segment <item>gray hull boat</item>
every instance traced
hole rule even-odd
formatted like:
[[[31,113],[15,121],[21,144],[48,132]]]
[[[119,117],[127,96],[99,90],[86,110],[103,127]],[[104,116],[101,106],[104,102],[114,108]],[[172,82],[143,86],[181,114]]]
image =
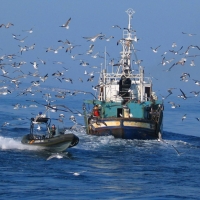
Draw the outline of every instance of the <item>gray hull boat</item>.
[[[79,138],[74,134],[70,132],[69,131],[68,129],[64,128],[61,129],[57,128],[54,134],[51,133],[50,126],[50,118],[42,117],[36,119],[32,118],[31,119],[30,129],[30,133],[22,137],[21,143],[26,145],[33,146],[37,146],[49,151],[60,152],[64,151],[68,148],[70,148],[76,146],[79,142]],[[38,126],[45,125],[46,127],[46,131],[42,132],[45,134],[40,134],[34,133],[35,128],[34,127],[35,124],[40,125]]]

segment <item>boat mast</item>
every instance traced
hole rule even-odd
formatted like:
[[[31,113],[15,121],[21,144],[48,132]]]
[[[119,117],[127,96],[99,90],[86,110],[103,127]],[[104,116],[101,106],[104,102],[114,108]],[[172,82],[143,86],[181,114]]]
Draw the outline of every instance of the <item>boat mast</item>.
[[[123,48],[123,52],[122,50],[121,55],[122,58],[121,59],[122,71],[126,77],[127,76],[131,73],[131,58],[132,50],[131,52],[132,44],[133,40],[132,33],[134,30],[132,30],[131,23],[132,15],[136,12],[132,10],[134,9],[129,8],[126,12],[127,13],[129,18],[128,22],[128,26],[123,32],[123,40],[122,38],[121,43]]]

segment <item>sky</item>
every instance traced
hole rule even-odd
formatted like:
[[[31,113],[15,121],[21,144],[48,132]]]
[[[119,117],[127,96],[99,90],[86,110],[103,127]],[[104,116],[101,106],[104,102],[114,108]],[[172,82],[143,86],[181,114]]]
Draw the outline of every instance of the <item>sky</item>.
[[[91,57],[97,53],[103,57],[105,49],[109,53],[110,57],[107,56],[107,63],[114,58],[115,62],[119,61],[121,46],[117,45],[117,41],[123,37],[123,31],[117,28],[112,28],[113,25],[118,25],[123,28],[128,26],[128,16],[125,11],[131,7],[135,12],[131,24],[139,39],[134,45],[137,50],[137,58],[143,60],[142,65],[145,70],[145,76],[151,76],[153,81],[154,90],[163,95],[168,94],[167,90],[170,88],[180,88],[186,93],[199,90],[199,86],[195,84],[195,80],[200,80],[200,50],[197,48],[190,48],[188,55],[184,54],[190,45],[200,46],[200,33],[199,24],[200,14],[199,10],[200,4],[200,0],[111,0],[107,1],[91,0],[50,0],[20,0],[16,1],[10,0],[1,0],[0,25],[10,23],[15,24],[6,29],[3,25],[0,29],[0,57],[12,54],[17,55],[11,60],[4,58],[1,62],[1,67],[8,72],[7,76],[11,78],[15,78],[24,74],[33,73],[37,70],[41,77],[48,74],[48,79],[44,82],[40,81],[41,86],[48,86],[74,90],[93,91],[92,86],[98,85],[98,79],[101,66],[104,66],[105,60],[99,57],[95,58]],[[108,41],[99,39],[94,42],[87,41],[82,37],[91,37],[101,33],[107,37],[114,36]],[[27,86],[32,86],[31,81],[39,80],[39,78],[28,76],[25,78],[20,78],[21,83],[18,89],[21,89],[23,82]],[[58,41],[66,41],[66,39],[75,46],[70,53],[65,51],[69,46]],[[175,63],[177,63],[183,58],[187,59],[184,65],[178,64],[173,67],[170,71],[166,71]],[[20,53],[20,47],[30,47],[35,44],[34,49]],[[18,63],[23,61],[27,62],[19,68],[14,68],[11,64],[15,62]],[[189,73],[188,82],[181,81],[180,77],[184,73]],[[51,52],[45,52],[49,47],[56,49],[61,46],[64,48],[58,50],[58,53]],[[88,81],[89,75],[84,74],[85,71],[94,74],[94,81]],[[95,45],[92,54],[86,54],[91,44]],[[56,79],[52,74],[59,72],[63,72],[63,76]],[[69,29],[61,27],[70,17]],[[174,59],[165,65],[160,64],[164,56],[167,61]],[[90,64],[87,67],[80,65],[81,60]],[[38,65],[38,70],[34,69],[32,64],[35,60]],[[66,82],[63,78],[71,78],[74,83]],[[11,79],[1,76],[0,80],[10,81]],[[155,54],[150,47],[155,48],[160,46]],[[176,55],[168,50],[177,51],[181,49]],[[16,86],[12,83],[10,87],[13,91]],[[47,61],[45,65],[39,59]],[[195,66],[190,66],[193,59]],[[19,35],[14,39],[12,34]],[[175,42],[177,46],[173,48],[172,45]],[[75,60],[70,57],[76,55]],[[4,72],[0,69],[0,76]],[[189,33],[195,34],[189,37]],[[80,77],[84,82],[79,81]],[[27,32],[32,29],[32,33]],[[19,41],[24,38],[24,42]],[[180,90],[175,90],[179,94]],[[162,56],[164,52],[168,53]]]

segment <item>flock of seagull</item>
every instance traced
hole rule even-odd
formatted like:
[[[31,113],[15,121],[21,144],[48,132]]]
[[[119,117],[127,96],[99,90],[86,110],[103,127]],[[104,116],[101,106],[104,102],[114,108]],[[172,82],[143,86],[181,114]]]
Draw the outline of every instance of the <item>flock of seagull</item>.
[[[72,85],[76,80],[83,84],[83,77],[77,77],[78,72],[75,77],[67,77],[68,73],[71,69],[63,66],[65,62],[59,61],[54,61],[51,63],[36,56],[35,60],[30,61],[18,60],[22,58],[26,58],[25,52],[35,51],[37,44],[27,45],[23,46],[22,44],[26,43],[28,37],[32,37],[34,31],[34,27],[27,30],[21,30],[29,35],[23,36],[19,33],[10,35],[18,42],[19,51],[14,53],[7,54],[3,54],[3,47],[0,47],[0,51],[3,55],[0,54],[0,68],[2,73],[0,75],[2,78],[0,81],[1,85],[0,90],[0,95],[7,95],[13,93],[17,90],[16,97],[22,96],[26,96],[32,99],[34,94],[41,94],[42,99],[46,95],[40,87],[48,80],[53,81],[57,81],[61,83],[66,82]],[[83,59],[82,57],[89,56],[93,59],[100,58],[102,63],[104,58],[103,53],[98,52],[94,52],[95,43],[97,40],[109,42],[116,37],[112,36],[107,36],[103,32],[89,37],[82,37],[84,40],[90,43],[87,49],[83,52],[73,54],[75,48],[78,50],[82,45],[71,43],[69,39],[58,39],[59,46],[56,48],[48,47],[44,47],[46,53],[51,53],[57,54],[65,48],[65,53],[69,54],[71,59],[78,62],[78,65],[85,67],[83,76],[87,76],[85,82],[91,82],[95,79],[95,74],[100,72],[100,67],[95,66],[91,67],[89,62]],[[170,64],[172,65],[165,71],[168,72],[172,71],[178,65],[184,66],[189,58],[193,58],[200,56],[200,54],[190,55],[189,54],[193,49],[200,50],[199,45],[190,45],[184,49],[182,45],[179,49],[174,41],[171,45],[172,49],[164,52],[161,56],[161,61],[158,65],[166,66]],[[95,96],[88,87],[89,93],[88,91],[64,89],[54,89],[55,93],[54,98],[64,99],[69,95],[88,94]],[[77,110],[73,111],[66,106],[61,106],[61,108],[57,106],[49,106],[48,108],[54,112],[58,110],[71,113],[69,119],[76,125],[77,121],[74,115],[82,116],[81,112]],[[51,75],[48,68],[44,74],[39,73],[40,65],[46,66],[51,64],[56,65],[56,69]],[[15,25],[11,23],[0,24],[0,32],[3,29],[14,29]],[[180,77],[180,81],[187,82],[190,78],[190,73],[183,72]],[[69,31],[71,20],[71,16],[64,24],[57,27],[63,28]],[[23,78],[31,80],[28,87],[20,90]],[[119,66],[119,62],[114,63],[114,59],[111,59],[109,54],[106,52],[110,61],[108,64],[112,66]],[[181,94],[177,96],[185,100],[189,98],[182,89],[179,89]],[[150,48],[152,52],[158,54],[162,45]],[[164,100],[174,93],[171,91],[178,88],[169,88],[167,95],[162,97]],[[172,108],[178,108],[181,106],[172,101],[168,101]],[[167,54],[175,56],[181,56],[181,58],[177,60],[174,58],[167,59]],[[181,34],[191,37],[195,37],[196,34],[182,32]],[[125,29],[131,31],[126,28],[122,28],[118,25],[113,25],[112,28],[121,30]],[[134,34],[134,42],[138,42],[139,40],[136,35],[136,31],[131,30]],[[23,107],[19,104],[14,104],[12,109],[18,109]],[[200,91],[190,91],[195,97],[199,95]],[[140,65],[143,60],[136,60],[133,64]],[[63,122],[64,114],[60,114],[58,120]],[[200,85],[200,81],[193,79],[194,83],[199,86]],[[195,61],[192,59],[190,65],[191,66],[195,66]],[[9,122],[4,122],[1,126],[7,126]],[[41,104],[33,100],[31,101],[44,106],[47,104]],[[116,42],[117,46],[123,38]],[[92,86],[91,89],[96,90],[96,86]],[[186,118],[186,114],[182,117],[182,121]],[[92,72],[88,72],[88,68],[92,69]],[[26,66],[26,70],[23,70],[24,66]],[[53,58],[52,54],[48,56]],[[199,121],[199,117],[195,118]]]
[[[189,65],[192,67],[196,66],[194,58],[200,56],[200,47],[197,45],[190,45],[185,48],[182,46],[178,48],[178,45],[174,41],[171,46],[173,48],[169,50],[164,52],[161,56],[161,62],[158,64],[165,67],[170,64],[170,68],[169,66],[168,69],[162,71],[169,72],[174,71],[177,65],[184,66],[187,64],[189,59]],[[166,91],[169,93],[165,96],[161,95],[163,100],[166,100],[171,94],[172,96],[174,90],[180,90],[180,94],[176,96],[181,99],[185,100],[189,98],[197,97],[199,95],[200,91],[200,90],[195,91],[195,90],[190,91],[190,95],[186,95],[186,94],[181,88],[177,88],[173,87],[175,88],[170,88]],[[180,76],[180,81],[184,82],[188,82],[191,78],[191,77],[190,73],[186,72],[182,72]],[[169,105],[170,104],[173,109],[181,107],[181,105],[176,103],[172,101],[168,101]],[[153,52],[154,53],[158,53],[161,46],[162,45],[160,45],[155,48],[151,47],[150,47]],[[196,36],[198,34],[188,33],[182,32],[183,35],[186,35],[190,37]],[[200,80],[192,79],[195,85],[200,86]],[[182,121],[186,119],[187,114],[184,114],[181,119]],[[170,57],[168,60],[166,57],[167,53]],[[199,52],[199,54],[195,54],[192,52]],[[197,118],[195,119],[199,121],[199,117],[195,117]],[[174,57],[172,58],[171,58],[172,55]]]
[[[81,45],[74,44],[69,41],[69,39],[58,39],[57,41],[60,45],[56,48],[48,47],[44,47],[46,53],[50,53],[53,52],[53,56],[49,55],[50,58],[57,54],[64,49],[66,53],[70,55],[70,58],[74,61],[78,61],[80,66],[84,67],[84,72],[83,77],[77,77],[78,73],[76,73],[74,77],[69,77],[68,71],[73,71],[69,68],[65,67],[65,62],[57,61],[50,62],[37,56],[35,60],[25,61],[22,59],[27,59],[26,52],[36,51],[37,44],[27,45],[27,40],[33,37],[34,33],[34,27],[27,30],[22,30],[22,32],[17,34],[13,33],[16,26],[14,23],[0,24],[0,31],[3,31],[4,27],[6,29],[12,30],[11,37],[16,41],[19,48],[18,52],[7,54],[3,54],[4,50],[2,45],[0,48],[0,65],[0,77],[1,75],[0,84],[1,84],[0,91],[0,95],[16,94],[16,97],[25,96],[29,99],[33,99],[35,94],[39,94],[46,102],[46,97],[48,94],[48,98],[55,98],[64,99],[68,96],[72,95],[75,96],[79,94],[87,94],[92,95],[93,99],[97,97],[90,90],[90,88],[86,88],[88,91],[68,89],[62,89],[67,87],[62,84],[65,82],[69,83],[68,88],[74,88],[72,86],[74,82],[89,83],[93,81],[96,73],[98,73],[100,67],[94,66],[92,67],[90,63],[84,59],[77,57],[89,56],[93,59],[99,58],[103,63],[104,56],[99,52],[94,52],[94,43],[97,39],[106,41],[107,42],[114,38],[113,36],[106,37],[104,34],[100,33],[90,37],[82,37],[85,41],[90,42],[89,47],[81,53],[73,54],[74,49],[78,49]],[[74,123],[78,123],[74,115],[82,116],[81,112],[77,110],[73,110],[63,105],[61,107],[52,105],[47,108],[53,112],[58,111],[71,113],[69,119]],[[48,84],[48,80],[50,82],[58,81],[56,85],[60,82],[63,86],[52,89],[55,94],[53,96],[44,92],[44,83]],[[32,104],[28,106],[17,103],[12,105],[14,110],[30,107],[36,107],[39,105],[34,105]],[[69,18],[64,24],[58,27],[69,29],[71,18]],[[58,117],[58,121],[63,122],[64,115]],[[40,106],[46,106],[45,104],[41,104],[36,101],[32,100],[32,103],[40,104]],[[9,122],[5,122],[1,125],[4,126],[12,125]],[[27,79],[30,81],[28,87],[24,87],[24,81],[27,85]],[[53,64],[54,66],[50,69],[46,67]],[[50,74],[50,71],[55,68],[54,72]],[[44,72],[39,72],[41,67]],[[29,34],[24,36],[23,33]]]

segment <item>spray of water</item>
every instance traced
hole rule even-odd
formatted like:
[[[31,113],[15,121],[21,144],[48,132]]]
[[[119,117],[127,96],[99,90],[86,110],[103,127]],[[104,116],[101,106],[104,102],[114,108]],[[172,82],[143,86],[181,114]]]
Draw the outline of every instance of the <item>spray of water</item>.
[[[30,146],[22,144],[20,140],[18,139],[11,138],[0,136],[0,149],[3,150],[13,150],[11,149],[15,150],[13,149],[22,150],[37,150],[41,149],[40,147],[32,146]]]

